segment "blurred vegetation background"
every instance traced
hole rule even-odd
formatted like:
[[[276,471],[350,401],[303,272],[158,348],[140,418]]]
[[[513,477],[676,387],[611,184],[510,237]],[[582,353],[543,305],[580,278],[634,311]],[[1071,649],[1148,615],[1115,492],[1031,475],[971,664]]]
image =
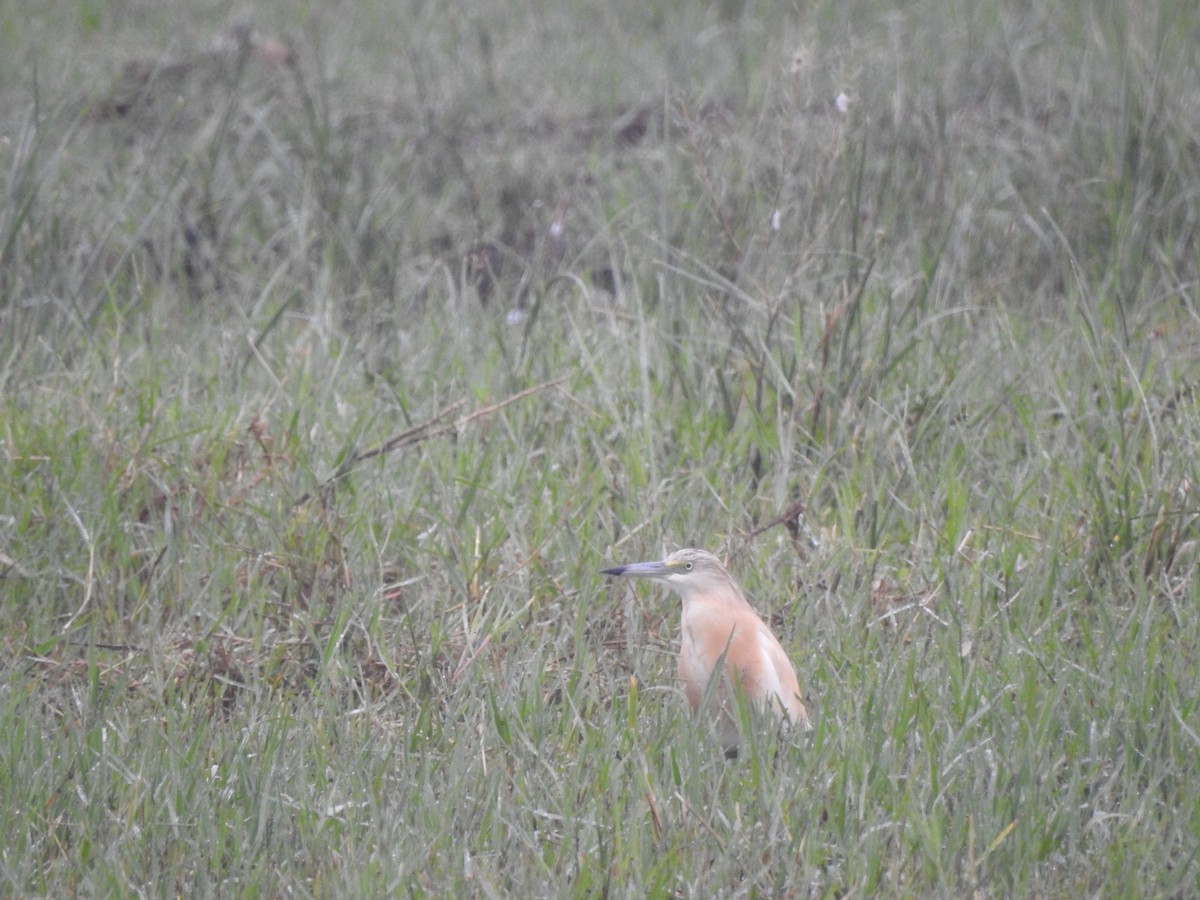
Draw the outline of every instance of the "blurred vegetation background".
[[[1200,14],[1193,3],[919,2],[516,2],[158,3],[49,0],[0,6],[0,735],[0,885],[13,896],[44,895],[1182,896],[1195,892],[1200,842],[1197,588],[1200,152]],[[686,715],[673,684],[679,608],[663,592],[602,582],[604,564],[657,557],[682,545],[718,552],[792,653],[816,727],[810,738],[762,739],[731,764]]]

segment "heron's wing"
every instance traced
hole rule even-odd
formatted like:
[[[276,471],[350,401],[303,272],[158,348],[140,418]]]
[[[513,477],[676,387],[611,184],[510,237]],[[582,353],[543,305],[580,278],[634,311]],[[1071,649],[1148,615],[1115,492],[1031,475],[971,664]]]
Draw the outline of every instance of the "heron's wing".
[[[805,728],[810,727],[808,713],[802,701],[800,688],[794,667],[779,641],[766,625],[759,620],[759,628],[757,632],[758,643],[773,675],[772,686],[780,708],[785,711],[792,722]]]

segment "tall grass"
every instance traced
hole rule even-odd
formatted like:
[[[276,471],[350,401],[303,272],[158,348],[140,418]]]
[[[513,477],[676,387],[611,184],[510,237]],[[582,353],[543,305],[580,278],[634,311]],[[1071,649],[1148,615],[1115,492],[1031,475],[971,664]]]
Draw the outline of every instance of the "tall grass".
[[[1,13],[0,402],[0,809],[0,883],[13,895],[777,895],[1180,896],[1195,892],[1200,835],[1197,594],[1198,296],[1197,15],[1189,4],[1066,6],[925,1],[899,11],[873,4],[506,4],[263,12],[255,38],[206,8],[158,8],[137,16],[78,3]],[[668,596],[604,583],[598,569],[691,544],[722,554],[795,659],[817,727],[808,739],[754,738],[732,764],[683,713],[672,678],[679,609]],[[272,33],[289,42],[289,62],[262,51]],[[74,23],[52,41],[42,15]]]

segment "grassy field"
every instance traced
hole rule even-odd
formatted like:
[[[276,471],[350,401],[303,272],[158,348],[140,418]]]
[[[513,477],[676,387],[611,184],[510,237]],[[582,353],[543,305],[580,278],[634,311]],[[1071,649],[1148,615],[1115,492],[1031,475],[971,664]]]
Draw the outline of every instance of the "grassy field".
[[[1193,3],[858,2],[581,2],[260,4],[252,24],[231,4],[51,0],[0,8],[0,894],[15,896],[1186,896],[1200,889],[1200,70],[1200,12]],[[650,586],[605,583],[600,568],[700,545],[723,556],[794,658],[816,727],[810,736],[754,738],[731,763],[686,714],[673,680],[679,601]]]

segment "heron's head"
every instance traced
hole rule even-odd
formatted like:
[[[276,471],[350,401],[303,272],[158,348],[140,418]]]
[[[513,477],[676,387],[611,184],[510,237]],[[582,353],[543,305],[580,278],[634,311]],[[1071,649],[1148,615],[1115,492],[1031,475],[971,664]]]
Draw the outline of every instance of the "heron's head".
[[[602,574],[654,580],[665,584],[680,595],[686,601],[695,594],[728,595],[744,600],[740,590],[718,558],[707,551],[696,549],[680,549],[661,561],[643,562],[617,566],[602,570]]]

